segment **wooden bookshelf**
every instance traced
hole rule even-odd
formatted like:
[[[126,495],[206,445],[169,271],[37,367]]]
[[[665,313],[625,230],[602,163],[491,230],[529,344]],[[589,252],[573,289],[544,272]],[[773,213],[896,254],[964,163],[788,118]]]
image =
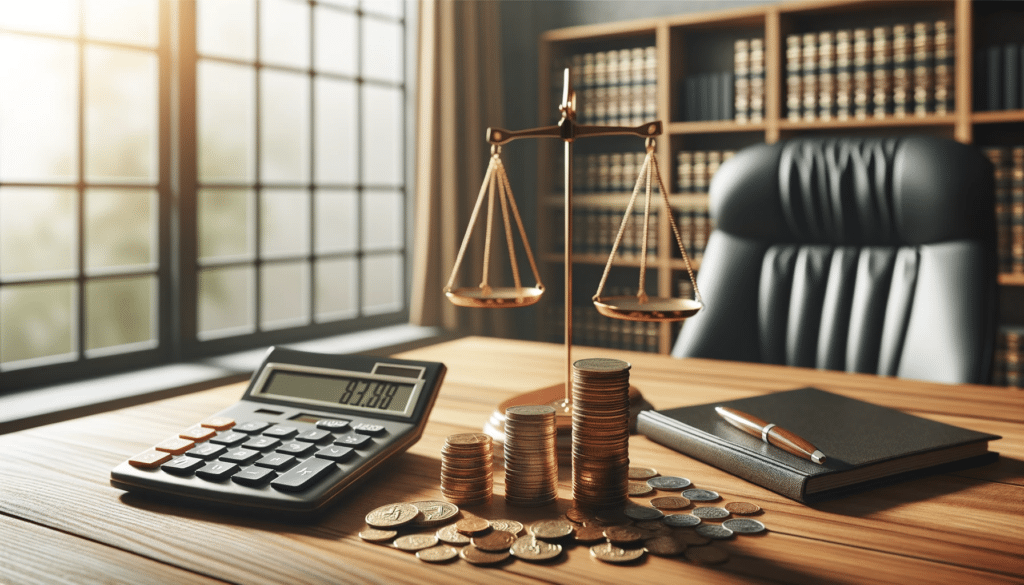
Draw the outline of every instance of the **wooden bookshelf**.
[[[664,133],[658,140],[657,154],[672,205],[706,203],[706,194],[681,193],[677,188],[676,155],[681,151],[733,151],[758,143],[770,143],[795,136],[821,134],[877,135],[922,132],[978,145],[1010,147],[1024,145],[1024,88],[1019,107],[986,111],[983,92],[975,87],[981,73],[973,70],[978,48],[1006,43],[1024,43],[1024,3],[984,2],[977,0],[898,0],[883,2],[865,0],[809,0],[553,30],[541,35],[539,111],[544,113],[543,124],[556,122],[561,69],[575,55],[653,46],[656,57],[656,115],[664,124]],[[914,23],[946,21],[952,25],[953,57],[950,106],[944,111],[865,118],[794,120],[787,115],[787,36],[845,29],[908,25],[912,35]],[[728,119],[693,119],[682,96],[688,79],[734,71],[734,42],[743,39],[762,39],[764,64],[763,115],[744,122]],[[540,254],[548,283],[561,282],[561,223],[553,217],[563,203],[555,178],[560,172],[560,144],[544,142],[540,145],[538,167],[542,203],[539,207]],[[686,277],[684,262],[670,251],[676,248],[666,213],[658,215],[656,254],[648,258],[648,294],[678,296],[677,283]],[[594,291],[586,288],[608,256],[588,253],[576,256],[575,306],[585,307]],[[629,193],[582,193],[573,199],[577,209],[616,203],[625,207]],[[576,141],[576,152],[600,152],[603,148],[642,152],[643,141],[626,139],[594,145]],[[655,345],[660,353],[669,353],[679,325],[660,324]],[[635,258],[619,260],[613,265],[628,279],[617,283],[635,287],[639,262]],[[1024,290],[1024,274],[1004,273],[999,281],[1003,289]],[[553,339],[550,330],[540,334],[543,339]],[[580,79],[574,71],[574,83],[579,87]]]

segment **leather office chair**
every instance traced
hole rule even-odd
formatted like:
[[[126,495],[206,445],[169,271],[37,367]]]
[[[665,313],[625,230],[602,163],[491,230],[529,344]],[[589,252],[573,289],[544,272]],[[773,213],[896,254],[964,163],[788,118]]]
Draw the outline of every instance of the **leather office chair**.
[[[975,147],[927,136],[872,138],[797,139],[743,149],[721,166],[710,187],[710,214],[716,223],[697,275],[706,308],[686,322],[671,353],[677,357],[702,357],[820,368],[952,383],[984,383],[989,379],[997,307],[993,167]]]

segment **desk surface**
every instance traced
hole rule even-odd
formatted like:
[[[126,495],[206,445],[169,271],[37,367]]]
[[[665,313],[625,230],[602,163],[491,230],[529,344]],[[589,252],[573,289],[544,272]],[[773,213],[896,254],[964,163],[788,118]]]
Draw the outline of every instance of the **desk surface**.
[[[713,543],[729,551],[728,563],[703,567],[679,558],[648,557],[632,567],[608,565],[591,558],[586,547],[571,548],[552,563],[532,564],[518,560],[485,569],[460,561],[432,566],[394,548],[362,542],[357,536],[367,512],[388,502],[439,499],[440,448],[448,434],[480,430],[497,403],[512,395],[556,384],[564,377],[564,350],[558,345],[477,338],[468,338],[404,353],[401,357],[446,362],[448,375],[421,442],[312,524],[293,525],[219,513],[175,508],[125,493],[108,485],[110,468],[239,399],[243,383],[6,435],[0,437],[0,582],[11,583],[454,583],[644,583],[930,583],[1022,583],[1024,569],[1024,391],[984,386],[951,386],[802,369],[689,359],[589,348],[574,348],[574,357],[616,356],[632,362],[631,381],[657,409],[704,403],[811,385],[944,422],[1004,436],[991,447],[1003,455],[996,464],[924,478],[811,507],[799,504],[635,435],[630,440],[630,463],[689,478],[698,486],[717,490],[726,501],[748,501],[761,505],[768,533]],[[570,472],[562,469],[558,509],[525,510],[504,507],[503,474],[495,468],[495,498],[490,506],[472,510],[485,517],[530,520],[556,516],[571,505]]]

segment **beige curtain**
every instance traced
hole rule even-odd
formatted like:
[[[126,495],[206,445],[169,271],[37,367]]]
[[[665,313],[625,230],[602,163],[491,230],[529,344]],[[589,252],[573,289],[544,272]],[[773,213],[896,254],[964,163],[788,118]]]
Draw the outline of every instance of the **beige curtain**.
[[[499,3],[488,0],[425,0],[420,5],[418,81],[417,93],[414,262],[410,319],[414,324],[441,327],[460,333],[505,336],[511,330],[508,311],[459,308],[449,304],[442,291],[450,274],[487,166],[490,149],[484,138],[487,126],[503,127],[503,112],[499,15]],[[456,286],[471,286],[479,283],[482,262],[483,226],[478,224],[471,244],[456,280]]]

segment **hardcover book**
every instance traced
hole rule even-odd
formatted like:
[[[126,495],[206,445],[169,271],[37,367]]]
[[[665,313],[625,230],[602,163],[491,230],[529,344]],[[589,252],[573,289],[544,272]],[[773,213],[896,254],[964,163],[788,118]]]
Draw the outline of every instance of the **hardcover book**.
[[[650,410],[639,413],[637,430],[652,440],[795,500],[809,503],[833,498],[933,472],[984,464],[997,460],[998,453],[988,451],[988,442],[1001,437],[938,422],[814,388],[805,388],[736,400],[657,411]],[[827,456],[824,464],[817,464],[786,452],[732,426],[716,414],[715,406],[726,406],[775,424],[804,438]]]

